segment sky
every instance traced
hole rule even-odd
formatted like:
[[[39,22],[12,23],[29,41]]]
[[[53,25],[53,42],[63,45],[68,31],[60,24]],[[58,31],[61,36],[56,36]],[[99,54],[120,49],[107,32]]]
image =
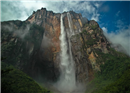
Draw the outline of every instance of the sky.
[[[72,10],[76,12],[77,13],[81,13],[83,17],[85,17],[89,20],[93,20],[97,21],[99,25],[102,29],[104,31],[104,35],[114,44],[119,44],[123,46],[123,48],[128,52],[126,53],[130,55],[130,15],[130,1],[90,1],[85,1],[74,0],[76,1],[68,0],[59,0],[55,1],[47,0],[49,1],[37,0],[33,0],[29,1],[25,0],[19,0],[12,1],[14,0],[7,1],[3,0],[5,1],[1,1],[1,21],[16,20],[20,20],[24,21],[25,20],[31,15],[33,11],[36,11],[42,7],[46,8],[47,10],[52,11],[56,13],[61,13],[65,11],[69,11]]]

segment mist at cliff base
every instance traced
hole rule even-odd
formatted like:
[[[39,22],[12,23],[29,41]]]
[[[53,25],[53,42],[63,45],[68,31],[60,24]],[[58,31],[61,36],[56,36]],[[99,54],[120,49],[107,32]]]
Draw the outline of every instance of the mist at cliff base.
[[[70,13],[68,12],[66,16],[67,16],[68,20],[69,27],[69,31],[67,32],[66,33],[65,28],[63,23],[63,19],[65,15],[63,14],[61,14],[60,22],[61,34],[59,38],[61,42],[60,45],[61,49],[60,58],[60,74],[61,72],[58,82],[54,84],[54,87],[58,90],[55,92],[55,91],[53,92],[58,93],[56,92],[59,91],[59,93],[83,93],[85,92],[85,88],[83,84],[76,82],[75,68],[75,64],[72,53],[71,48],[71,44],[70,39],[71,37],[74,33],[72,26],[72,21]]]

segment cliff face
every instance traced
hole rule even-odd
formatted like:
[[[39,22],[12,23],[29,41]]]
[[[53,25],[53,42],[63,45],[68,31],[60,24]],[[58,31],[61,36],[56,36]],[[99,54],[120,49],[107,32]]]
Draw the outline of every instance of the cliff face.
[[[44,8],[42,8],[42,9],[35,12],[24,22],[19,21],[3,22],[2,25],[2,55],[3,57],[7,57],[5,61],[7,63],[9,62],[25,72],[31,76],[35,78],[39,75],[39,79],[41,76],[42,73],[43,75],[42,77],[48,78],[46,79],[56,81],[60,74],[59,68],[60,58],[60,42],[59,38],[60,36],[60,18],[61,14],[57,13],[53,13],[52,11],[48,11]],[[75,62],[76,76],[77,81],[82,82],[86,82],[92,80],[94,77],[94,72],[96,71],[100,71],[100,64],[103,64],[103,62],[98,63],[98,58],[100,57],[97,52],[98,51],[99,51],[103,53],[109,53],[110,44],[109,43],[104,36],[102,30],[99,26],[97,22],[93,21],[94,20],[89,21],[85,18],[83,18],[81,14],[78,14],[72,11],[70,11],[71,18],[70,18],[73,31],[73,33],[71,37],[71,46],[73,57]],[[67,32],[69,28],[69,22],[66,11],[65,13],[64,11],[64,17],[63,19],[64,21],[65,30],[67,34]],[[23,31],[23,33],[24,33],[28,31],[25,36],[21,37],[20,38],[19,32]],[[9,26],[14,28],[12,29],[8,29]],[[28,24],[29,28],[26,27]],[[15,58],[11,60],[10,61],[11,58]]]
[[[6,58],[2,61],[12,65],[28,74],[29,75],[37,80],[38,78],[38,80],[42,77],[46,79],[54,81],[55,79],[56,81],[56,76],[54,72],[54,69],[56,72],[56,69],[58,74],[58,68],[55,68],[54,65],[53,61],[49,60],[46,60],[46,56],[45,55],[45,59],[43,55],[40,55],[46,50],[41,49],[42,41],[44,32],[44,28],[39,26],[35,24],[31,24],[28,22],[17,21],[19,20],[15,21],[2,22],[1,27],[1,37],[2,35],[1,42],[2,46],[1,47],[1,56]],[[51,55],[50,54],[49,58],[50,56],[50,60],[51,59]]]
[[[81,14],[78,14],[72,11],[70,11],[72,23],[72,27],[74,34],[71,38],[72,48],[73,56],[75,61],[76,67],[76,72],[77,80],[82,81],[90,79],[90,81],[93,77],[94,70],[95,71],[100,71],[99,63],[98,65],[96,62],[96,56],[98,56],[97,54],[93,52],[93,49],[98,49],[102,51],[104,53],[108,53],[108,51],[107,47],[109,47],[109,43],[104,36],[102,31],[98,25],[97,22],[93,21],[88,21],[87,19],[83,18]],[[50,41],[52,45],[49,47],[47,48],[52,48],[45,51],[52,53],[52,59],[55,63],[55,64],[57,67],[60,61],[59,59],[60,45],[59,37],[60,35],[60,14],[54,14],[54,13],[50,11],[46,11],[46,9],[43,9],[39,10],[26,20],[32,23],[35,23],[45,28],[45,35]],[[65,29],[67,32],[69,28],[69,24],[66,11],[65,13],[64,11],[64,21]],[[50,56],[45,58],[49,58],[50,60]],[[49,54],[48,54],[49,56],[51,55]]]

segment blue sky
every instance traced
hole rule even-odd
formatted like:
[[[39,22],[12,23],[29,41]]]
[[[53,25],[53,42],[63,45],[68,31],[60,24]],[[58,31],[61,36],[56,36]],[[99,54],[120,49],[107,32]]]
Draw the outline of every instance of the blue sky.
[[[28,1],[22,0],[16,1],[10,0],[12,1],[1,1],[1,21],[16,20],[25,20],[33,13],[31,12],[35,11],[42,8],[40,7],[44,7],[48,10],[54,11],[56,13],[61,13],[65,11],[69,11],[72,10],[78,13],[81,13],[83,17],[85,17],[89,20],[94,20],[98,22],[100,27],[102,28],[106,37],[114,44],[118,44],[122,45],[125,50],[129,52],[126,53],[130,55],[130,15],[130,1],[91,1],[70,1],[72,0],[66,1],[59,0],[57,1],[53,1],[49,0],[49,1],[36,0]]]
[[[51,10],[55,12],[59,12],[61,13],[64,11],[74,10],[75,12],[80,13],[85,17],[89,19],[89,20],[93,19],[96,20],[99,24],[101,28],[104,27],[106,28],[108,32],[115,32],[120,28],[117,26],[121,25],[125,25],[125,26],[130,24],[130,1],[99,1],[93,2],[95,1],[90,2],[86,1],[72,1],[68,2],[64,1],[50,2],[51,1],[46,2],[33,0],[34,1],[30,3],[30,1],[22,1],[22,0],[18,2],[16,1],[1,1],[1,21],[16,20],[16,19],[23,20],[27,19],[27,17],[31,15],[32,11],[36,11],[37,9],[41,9],[41,7],[45,7],[48,9],[46,10]],[[93,15],[93,18],[92,17]]]
[[[123,2],[119,1],[106,1],[108,2],[104,2],[102,5],[102,7],[99,8],[99,14],[101,15],[99,19],[100,19],[99,24],[102,26],[108,27],[107,28],[109,32],[118,30],[119,27],[117,26],[122,25],[122,26],[125,25],[125,26],[130,24],[130,1],[124,1],[126,2],[122,1]],[[102,11],[102,9],[103,7],[107,7],[106,11]]]

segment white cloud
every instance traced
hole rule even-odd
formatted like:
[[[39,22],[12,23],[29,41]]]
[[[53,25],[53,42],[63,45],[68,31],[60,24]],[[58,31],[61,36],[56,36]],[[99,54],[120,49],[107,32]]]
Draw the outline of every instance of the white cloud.
[[[104,5],[106,6],[99,7],[99,11],[104,12],[108,12],[110,9],[108,5]]]
[[[124,22],[123,21],[119,19],[118,21],[117,19],[117,22],[115,24],[118,29],[122,29],[127,26],[124,26]]]
[[[95,5],[98,9],[100,6],[100,4],[99,3],[95,3]]]
[[[120,28],[115,32],[117,32],[119,33],[114,33],[114,32],[108,33],[106,28],[104,27],[102,28],[104,32],[104,34],[110,42],[114,45],[121,45],[122,47],[121,46],[119,50],[124,50],[125,48],[125,51],[124,52],[130,56],[130,25],[128,26],[123,27],[125,28]]]
[[[94,20],[98,22],[99,20],[99,18],[100,14],[99,14],[96,12],[95,14],[94,12],[91,18],[91,20]]]
[[[106,34],[107,32],[108,31],[106,27],[102,27],[102,29]]]
[[[16,28],[14,28],[14,24],[12,23],[7,24],[9,25],[4,25],[2,28],[7,30],[11,32],[13,32],[22,39],[28,34],[30,27],[30,25],[26,25],[26,27],[25,28],[21,27],[20,28],[16,30]]]
[[[116,16],[119,16],[120,12],[119,10],[116,14]]]
[[[130,56],[130,23],[129,25],[125,25],[123,21],[120,19],[115,22],[115,27],[119,28],[115,31],[110,33],[109,33],[106,27],[102,27],[102,29],[104,32],[104,34],[107,38],[112,44],[113,46],[120,45],[123,47],[119,47],[119,51],[122,51]],[[126,51],[123,51],[124,50]]]
[[[11,19],[15,20],[17,19],[22,20],[26,20],[28,16],[30,16],[31,15],[33,11],[35,11],[39,9],[41,9],[41,7],[45,7],[48,10],[50,10],[56,13],[61,13],[65,11],[69,11],[72,10],[78,13],[82,12],[83,17],[87,17],[89,20],[92,19],[96,21],[100,20],[99,19],[100,14],[98,14],[97,8],[101,5],[98,3],[91,2],[87,2],[71,1],[72,0],[65,2],[67,1],[39,1],[35,0],[31,1],[24,1],[20,0],[22,1],[9,2],[5,3],[3,2],[1,3],[3,7],[2,8],[2,21],[7,20],[11,20]],[[5,7],[8,11],[5,12]],[[12,9],[9,7],[13,7]]]

